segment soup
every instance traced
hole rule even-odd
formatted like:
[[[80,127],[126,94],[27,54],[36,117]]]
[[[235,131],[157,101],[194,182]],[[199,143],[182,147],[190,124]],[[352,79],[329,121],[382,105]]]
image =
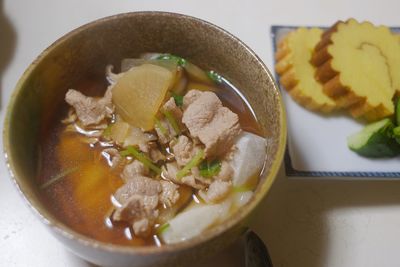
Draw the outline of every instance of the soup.
[[[224,78],[212,71],[206,72],[184,59],[168,54],[147,54],[137,59],[124,59],[121,64],[121,74],[112,73],[112,67],[107,67],[105,77],[92,77],[67,92],[65,99],[68,104],[60,107],[56,122],[42,134],[40,165],[38,179],[43,195],[44,201],[58,218],[76,231],[100,241],[117,244],[135,246],[171,244],[189,239],[223,222],[250,200],[265,159],[265,141],[253,112],[238,90]]]

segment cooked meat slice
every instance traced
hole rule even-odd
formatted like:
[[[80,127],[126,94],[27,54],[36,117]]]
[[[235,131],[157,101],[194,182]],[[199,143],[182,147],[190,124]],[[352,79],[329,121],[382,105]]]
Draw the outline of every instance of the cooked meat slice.
[[[182,113],[181,109],[177,106],[176,105],[175,101],[173,97],[172,97],[163,105],[162,109],[165,111],[167,111],[171,112],[171,113],[177,121],[177,122],[181,122],[182,117]]]
[[[176,184],[183,184],[187,185],[196,189],[202,189],[206,187],[206,186],[202,181],[197,179],[201,176],[192,174],[181,178],[183,179],[177,179],[176,175],[178,171],[178,166],[176,162],[172,162],[174,163],[167,163],[165,167],[163,167],[162,175],[164,178],[169,180]],[[191,170],[196,169],[195,167]]]
[[[191,134],[194,136],[198,135],[202,128],[211,122],[215,114],[222,105],[221,101],[219,99],[214,93],[210,92],[202,92],[195,90],[191,90],[185,95],[184,100],[185,102],[189,103],[184,110],[182,121],[188,128]],[[185,101],[188,95],[193,97],[189,97],[190,101]],[[197,93],[193,95],[193,91],[197,91]]]
[[[189,130],[191,136],[198,138],[205,146],[205,153],[207,157],[223,155],[231,149],[235,138],[241,132],[238,116],[227,108],[222,106],[222,103],[214,92],[200,92],[195,93],[190,90],[186,96],[185,94],[184,101],[188,94],[189,95],[186,102],[189,103],[184,111],[182,121]]]
[[[183,99],[183,108],[184,110],[191,104],[201,96],[203,92],[202,92],[198,90],[189,90],[191,91],[187,92]]]
[[[110,117],[114,110],[114,107],[111,100],[112,99],[111,88],[106,90],[106,92],[103,98],[88,97],[84,95],[80,92],[73,89],[68,90],[65,97],[66,102],[74,108],[80,122],[85,126],[96,124],[100,123],[105,117]]]
[[[155,129],[158,136],[159,142],[162,144],[166,144],[172,140],[177,134],[172,126],[165,117],[159,121],[160,125],[156,125]],[[163,129],[160,128],[162,127]]]
[[[115,192],[114,197],[119,203],[123,205],[131,196],[136,195],[152,196],[157,195],[161,192],[162,188],[160,182],[156,180],[143,176],[135,176],[129,178],[126,183]]]
[[[77,118],[77,116],[73,109],[69,109],[68,114],[66,118],[60,121],[64,124],[69,124],[75,122]]]
[[[166,207],[170,207],[177,202],[180,196],[179,192],[178,191],[179,186],[171,182],[161,180],[163,181],[160,181],[162,187],[162,191],[160,195],[160,202]]]
[[[207,191],[203,190],[199,191],[200,196],[207,202],[215,202],[220,200],[226,197],[230,191],[232,184],[229,180],[229,182],[219,180],[215,180],[209,187]]]
[[[206,185],[202,183],[198,182],[194,175],[190,175],[182,177],[181,182],[182,183],[186,185],[190,186],[196,189],[202,189],[206,188]]]
[[[158,148],[151,148],[149,152],[150,159],[154,162],[162,161],[166,159],[165,155],[163,154],[162,153]]]
[[[117,221],[121,221],[132,222],[133,228],[136,235],[144,237],[148,235],[153,224],[159,213],[160,212],[156,209],[159,200],[157,195],[148,196],[144,195],[136,194],[131,196],[130,196],[122,206],[116,209],[113,215],[113,220]]]
[[[172,146],[172,149],[176,159],[179,166],[185,166],[196,154],[199,150],[199,148],[195,146],[194,145],[192,141],[187,137],[185,135],[181,135],[178,139],[177,143]]]
[[[198,167],[193,167],[191,170],[192,175],[193,175],[198,183],[201,183],[207,186],[211,184],[213,180],[212,179],[201,176],[200,171]]]
[[[105,157],[109,165],[112,169],[116,168],[122,161],[122,158],[118,150],[114,148],[107,148],[103,150],[101,154]]]
[[[143,153],[148,153],[150,151],[150,147],[148,143],[139,143],[138,146],[140,151],[145,152]]]
[[[138,160],[134,160],[134,161],[127,165],[125,167],[122,173],[121,172],[121,177],[124,181],[128,182],[131,178],[134,178],[138,176],[145,176],[149,174],[149,168],[139,161]]]
[[[157,205],[159,200],[158,195],[148,196],[137,194],[130,196],[121,207],[117,208],[113,215],[113,219],[117,221],[131,221],[135,219],[139,219],[147,217],[153,219],[158,216],[158,210],[156,210]]]
[[[178,170],[178,166],[176,162],[171,162],[173,163],[168,163],[164,166],[162,168],[162,176],[163,178],[171,181],[174,183],[180,183],[180,182],[176,177],[176,175],[179,169]]]
[[[220,171],[214,178],[218,180],[228,181],[232,179],[233,175],[233,169],[230,164],[226,161],[222,161],[221,164],[221,169]]]
[[[145,132],[141,129],[136,127],[129,126],[129,124],[121,121],[116,123],[117,124],[118,123],[125,126],[122,127],[127,127],[127,131],[123,132],[123,136],[121,136],[120,141],[123,145],[124,147],[129,146],[139,146],[139,149],[147,154],[149,147],[157,140],[157,136],[154,134]]]
[[[133,222],[132,227],[135,234],[135,235],[139,236],[146,237],[148,236],[151,229],[152,225],[150,225],[149,220],[146,218],[144,218]]]
[[[170,122],[165,118],[161,118],[157,126],[157,123],[155,129],[158,136],[158,138],[161,144],[166,144],[170,142],[177,134]],[[171,114],[175,119],[178,124],[178,125],[181,129],[183,127],[182,120],[182,112],[180,108],[176,106],[175,100],[172,96],[163,106],[161,110],[170,112]]]

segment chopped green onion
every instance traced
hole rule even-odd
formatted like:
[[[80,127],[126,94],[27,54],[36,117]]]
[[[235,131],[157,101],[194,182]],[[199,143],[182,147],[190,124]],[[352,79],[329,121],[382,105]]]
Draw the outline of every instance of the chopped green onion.
[[[221,162],[218,160],[214,160],[210,162],[210,161],[205,160],[201,162],[199,166],[200,175],[207,178],[210,178],[216,175],[220,172],[221,168]]]
[[[163,54],[159,56],[155,59],[160,60],[169,60],[176,61],[179,66],[184,67],[186,64],[186,60],[183,58],[170,54]]]
[[[251,191],[251,189],[249,187],[245,186],[236,186],[238,187],[233,187],[233,192],[239,193],[242,192]]]
[[[222,83],[222,76],[220,75],[216,72],[212,70],[207,72],[207,76],[214,82],[218,84]]]
[[[159,236],[161,234],[170,227],[170,224],[169,223],[165,223],[163,224],[157,228],[156,232]]]
[[[174,99],[175,103],[178,107],[182,107],[183,105],[183,96],[177,94],[173,92],[172,91],[172,96]]]
[[[112,124],[110,124],[104,129],[103,133],[103,136],[108,139],[109,138],[111,137],[112,129]]]
[[[162,134],[165,135],[167,134],[167,130],[156,117],[155,120],[155,127],[159,129]]]
[[[45,189],[51,185],[59,181],[66,176],[75,171],[79,168],[77,167],[74,167],[67,169],[54,176],[40,186],[41,189]]]
[[[161,169],[156,165],[144,154],[132,146],[128,146],[126,149],[126,150],[121,151],[121,156],[132,156],[134,157],[141,162],[146,166],[158,174],[161,174]]]
[[[204,157],[204,151],[201,149],[182,169],[178,171],[176,175],[177,179],[180,179],[188,174],[192,168],[197,166],[200,164]]]
[[[162,112],[165,116],[169,122],[176,133],[178,136],[181,132],[181,131],[176,120],[170,111],[166,111],[166,110]]]

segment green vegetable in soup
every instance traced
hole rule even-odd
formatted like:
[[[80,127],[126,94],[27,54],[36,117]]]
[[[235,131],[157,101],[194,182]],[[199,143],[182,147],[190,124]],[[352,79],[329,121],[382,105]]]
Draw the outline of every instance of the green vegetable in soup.
[[[198,82],[209,83],[209,79],[207,73],[206,73],[200,68],[199,67],[183,58],[174,55],[168,54],[163,54],[159,56],[155,59],[161,60],[170,61],[176,62],[177,64],[185,69],[189,77],[194,80]]]
[[[172,92],[172,96],[174,99],[175,103],[178,107],[182,107],[183,105],[183,96],[181,95],[175,94],[177,93]]]
[[[167,60],[174,61],[180,66],[184,67],[186,65],[187,61],[183,58],[170,54],[163,54],[155,58],[158,60]]]
[[[121,156],[132,156],[141,162],[150,169],[154,171],[155,173],[160,174],[161,174],[161,169],[150,160],[152,159],[149,158],[144,154],[132,146],[128,146],[126,149],[126,150],[121,151]]]
[[[178,135],[182,132],[181,131],[179,127],[178,123],[174,117],[171,112],[167,111],[163,111],[162,113],[164,114],[168,121],[171,125],[177,135]]]
[[[176,175],[177,179],[181,179],[182,178],[188,174],[192,168],[198,166],[204,158],[204,150],[200,149],[197,153],[182,169],[178,171]]]
[[[184,67],[190,79],[197,82],[203,83],[210,84],[210,80],[206,72],[205,71],[194,64],[187,62],[188,63]]]
[[[218,160],[209,161],[205,160],[206,161],[202,161],[199,166],[200,175],[207,178],[210,178],[216,175],[220,172],[221,168],[221,162]]]
[[[253,190],[248,186],[246,186],[242,185],[244,186],[234,186],[233,188],[233,192],[237,193],[251,191]]]
[[[220,75],[216,72],[212,70],[210,71],[208,71],[207,74],[210,79],[215,83],[219,84],[222,83],[222,76]]]
[[[155,127],[159,129],[162,134],[165,135],[167,134],[167,130],[156,117],[155,120]]]
[[[368,125],[363,129],[359,132],[349,136],[347,140],[349,148],[355,152],[363,156],[368,157],[392,157],[400,154],[400,146],[393,137],[393,132],[394,124],[389,118],[385,118],[385,119],[372,123]]]
[[[166,231],[170,226],[169,223],[165,223],[163,224],[157,228],[156,233],[159,235]]]
[[[67,169],[52,177],[46,182],[41,185],[40,187],[41,189],[45,189],[51,185],[55,183],[60,181],[63,178],[79,169],[77,168],[79,167],[73,167],[68,169]]]

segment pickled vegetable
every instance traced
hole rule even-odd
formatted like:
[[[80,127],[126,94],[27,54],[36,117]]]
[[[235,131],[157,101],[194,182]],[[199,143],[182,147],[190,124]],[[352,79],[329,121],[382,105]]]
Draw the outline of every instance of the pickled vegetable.
[[[366,157],[392,157],[400,154],[400,146],[392,136],[394,125],[390,119],[386,118],[379,121],[368,125],[359,132],[349,136],[347,140],[349,148],[359,154]]]

